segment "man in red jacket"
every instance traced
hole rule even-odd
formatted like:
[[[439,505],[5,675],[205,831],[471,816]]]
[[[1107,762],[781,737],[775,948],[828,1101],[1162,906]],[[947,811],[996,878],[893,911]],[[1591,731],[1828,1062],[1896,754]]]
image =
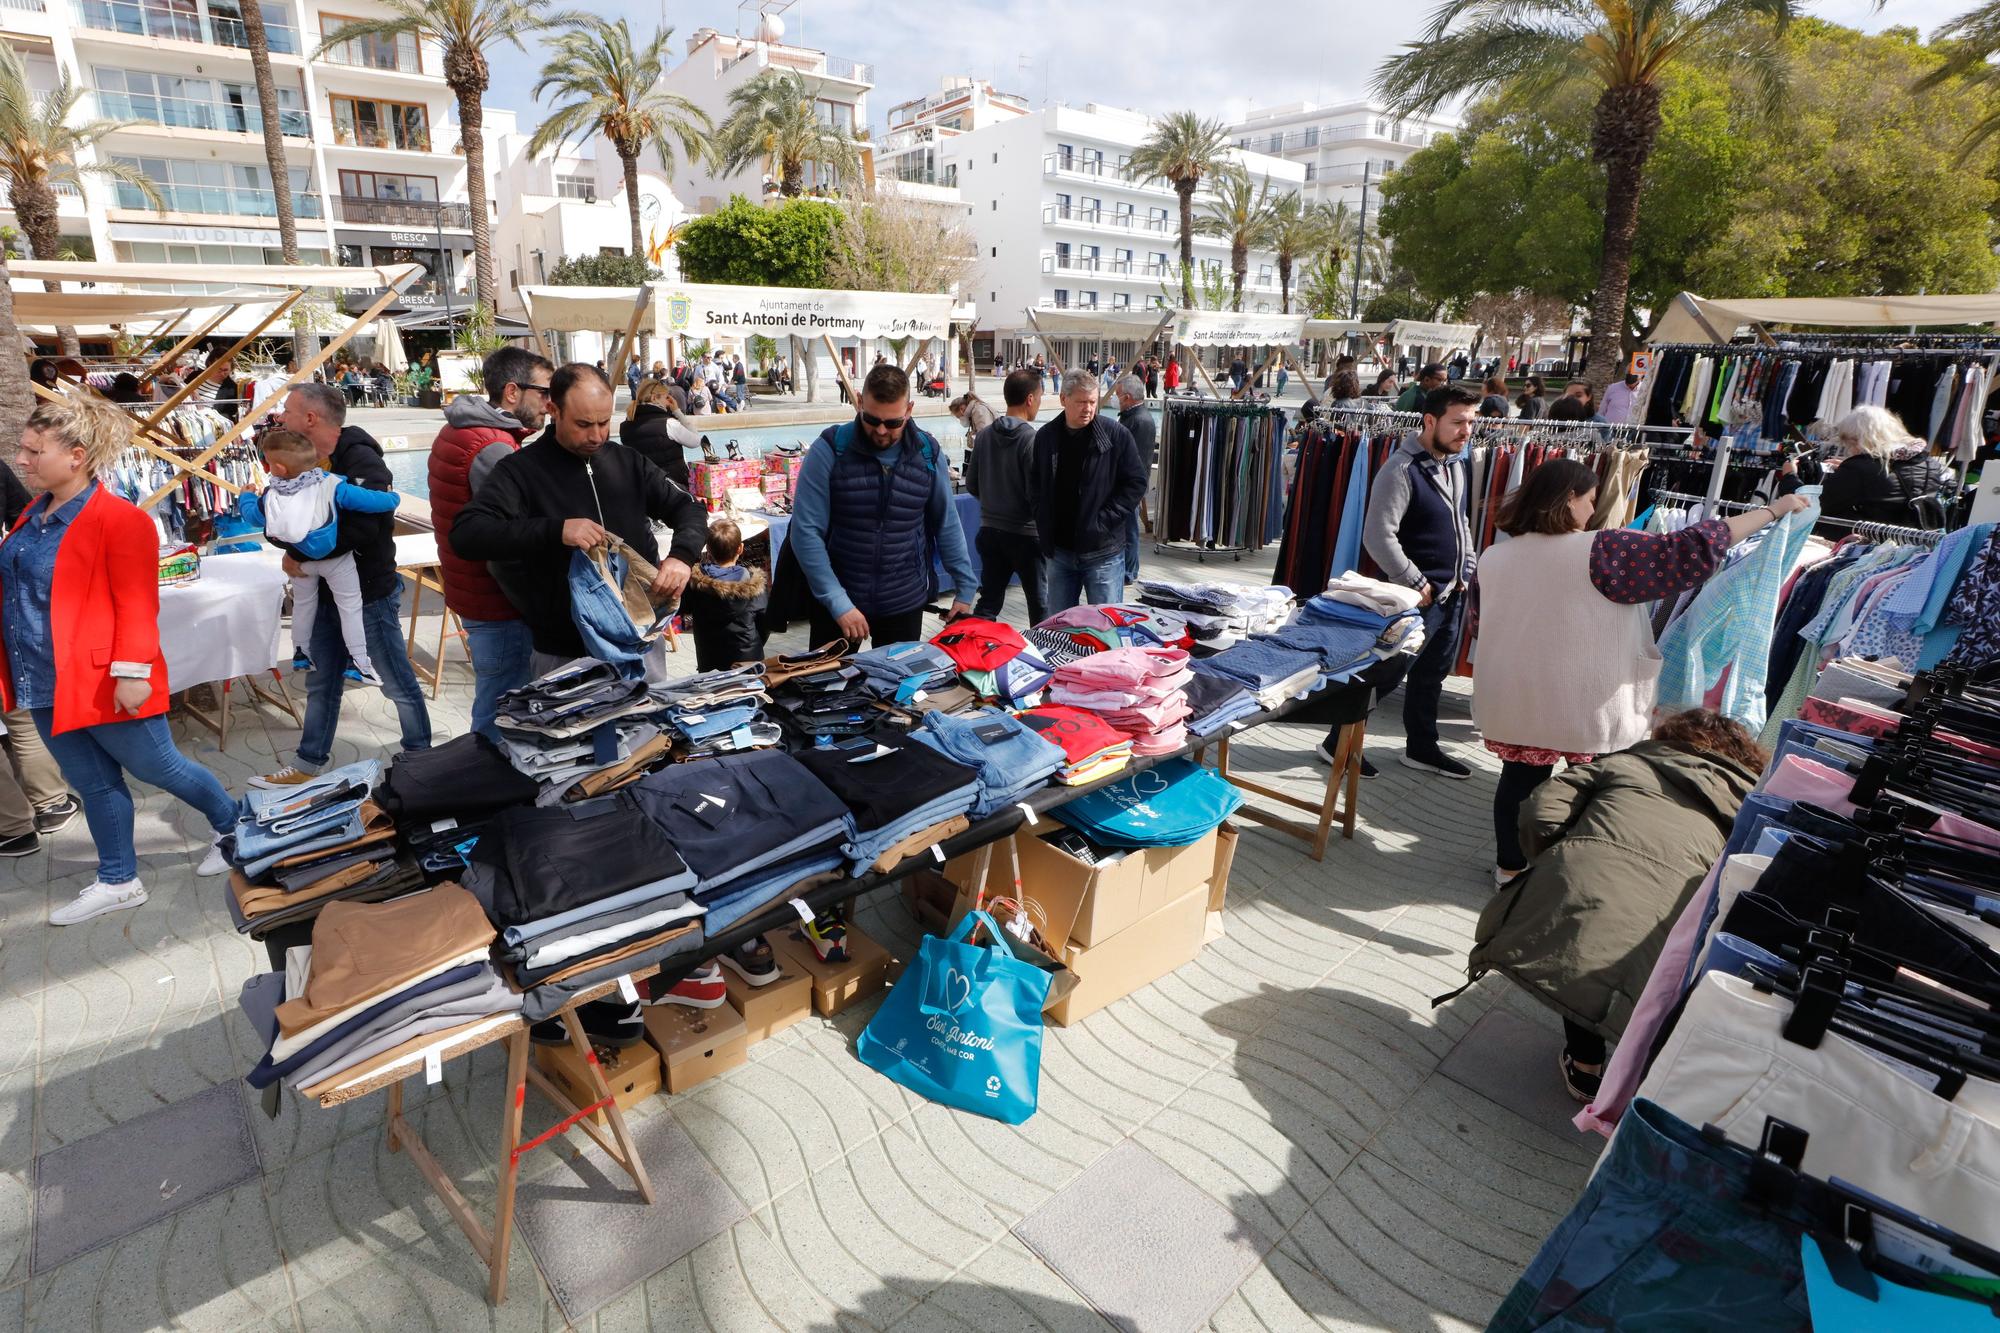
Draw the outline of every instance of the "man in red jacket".
[[[448,537],[459,510],[469,503],[493,468],[544,423],[549,411],[549,387],[554,368],[550,359],[520,347],[506,347],[489,354],[482,367],[486,398],[461,394],[445,410],[447,424],[434,441],[428,464],[429,492],[447,606],[459,616],[469,637],[475,675],[472,728],[496,741],[500,738],[494,722],[499,696],[531,680],[532,633],[491,575],[485,562],[461,558],[452,548]]]

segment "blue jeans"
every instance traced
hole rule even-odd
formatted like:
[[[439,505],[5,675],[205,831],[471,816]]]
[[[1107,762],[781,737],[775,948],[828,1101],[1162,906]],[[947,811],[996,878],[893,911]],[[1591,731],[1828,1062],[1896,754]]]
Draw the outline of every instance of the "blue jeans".
[[[399,614],[400,585],[387,596],[364,603],[362,613],[367,648],[382,682],[382,691],[394,704],[400,718],[403,750],[425,749],[431,745],[431,727],[418,680],[408,658]],[[307,695],[307,706],[295,763],[301,770],[316,773],[330,761],[345,684],[343,673],[349,661],[336,615],[321,614],[316,620],[307,653],[315,665]]]
[[[80,800],[99,860],[98,882],[112,886],[127,884],[138,878],[134,840],[134,800],[124,778],[126,773],[163,790],[202,813],[217,834],[233,830],[237,805],[213,773],[179,753],[164,716],[95,725],[53,734],[53,708],[35,708],[30,713],[49,750]],[[337,618],[332,635],[338,641]]]
[[[1053,614],[1075,607],[1087,598],[1094,605],[1110,604],[1122,600],[1126,553],[1122,546],[1092,555],[1083,556],[1058,548],[1048,558],[1046,566],[1046,603],[1048,611]]]
[[[504,693],[526,685],[531,679],[532,632],[525,621],[517,620],[488,621],[462,618],[461,622],[466,632],[475,672],[475,692],[471,712],[472,729],[498,743],[500,736],[495,721],[498,699]]]
[[[1129,583],[1137,580],[1140,573],[1140,555],[1141,536],[1140,517],[1136,507],[1128,516],[1127,533],[1124,554],[1124,580]]]

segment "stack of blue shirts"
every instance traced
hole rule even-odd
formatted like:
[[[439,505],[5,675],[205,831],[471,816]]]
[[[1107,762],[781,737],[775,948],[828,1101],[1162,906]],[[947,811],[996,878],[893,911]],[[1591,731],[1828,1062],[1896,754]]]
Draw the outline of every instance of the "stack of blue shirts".
[[[994,709],[982,709],[963,714],[928,713],[911,737],[978,772],[979,795],[968,813],[976,820],[1025,799],[1027,795],[1048,783],[1066,764],[1065,752],[1010,714]]]
[[[1191,845],[1210,833],[1243,803],[1243,794],[1213,770],[1180,757],[1123,777],[1056,808],[1050,813],[1100,846],[1129,848]]]
[[[362,805],[381,778],[381,763],[371,759],[327,771],[300,785],[279,790],[251,789],[239,804],[232,863],[250,879],[255,880],[281,860],[354,842],[364,834]]]
[[[1185,724],[1190,735],[1199,738],[1210,736],[1237,721],[1259,711],[1258,699],[1241,685],[1226,676],[1206,674],[1197,670],[1192,679],[1184,688],[1191,712]]]
[[[881,728],[802,752],[797,759],[845,806],[849,838],[843,849],[849,858],[851,873],[862,874],[887,850],[920,831],[968,812],[980,795],[979,775],[974,769],[908,737]]]
[[[863,674],[869,685],[880,697],[905,701],[917,690],[931,690],[955,683],[959,669],[955,660],[939,645],[921,641],[883,645],[858,654],[851,661]]]

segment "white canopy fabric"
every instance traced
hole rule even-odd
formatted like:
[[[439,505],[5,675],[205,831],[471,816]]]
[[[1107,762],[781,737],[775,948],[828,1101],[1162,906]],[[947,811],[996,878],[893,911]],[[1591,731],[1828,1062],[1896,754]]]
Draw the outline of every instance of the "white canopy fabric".
[[[373,326],[376,339],[376,358],[391,375],[401,374],[408,369],[408,359],[403,349],[400,328],[392,318],[385,316],[378,319]]]
[[[1685,291],[1674,299],[1649,340],[1656,342],[1720,343],[1730,340],[1746,324],[1813,325],[1831,327],[1902,327],[2000,323],[2000,293],[1850,297],[1708,299]]]
[[[270,289],[325,288],[344,289],[403,288],[423,271],[417,263],[374,266],[201,265],[13,260],[8,262],[9,275],[18,280],[105,283],[186,283],[193,281]]]
[[[645,289],[633,287],[537,286],[520,288],[520,293],[531,323],[543,331],[564,332],[622,332],[631,322],[635,301]]]
[[[1308,339],[1331,339],[1344,337],[1356,333],[1372,335],[1386,331],[1391,325],[1381,322],[1367,322],[1355,320],[1319,319],[1307,319],[1302,336]]]
[[[1197,348],[1239,346],[1279,346],[1297,343],[1301,339],[1306,322],[1305,314],[1248,314],[1233,312],[1179,309],[1174,311],[1173,336],[1178,345]]]
[[[1444,347],[1470,346],[1480,335],[1482,326],[1478,325],[1437,323],[1412,320],[1396,320],[1388,325],[1387,331],[1392,341],[1398,344],[1409,344]]]
[[[945,294],[920,294],[878,291],[764,287],[661,282],[655,285],[656,332],[666,336],[738,339],[750,336],[818,338],[942,339],[951,336],[952,298]]]
[[[1070,337],[1144,340],[1161,330],[1173,315],[1170,310],[1143,310],[1129,311],[1061,309],[1028,311],[1029,327],[1046,337]]]
[[[20,290],[12,293],[16,320],[26,324],[107,324],[156,320],[192,309],[251,304],[269,306],[273,298],[268,291],[243,292],[220,295],[204,295],[146,292],[123,293],[94,291],[53,293],[40,290]]]

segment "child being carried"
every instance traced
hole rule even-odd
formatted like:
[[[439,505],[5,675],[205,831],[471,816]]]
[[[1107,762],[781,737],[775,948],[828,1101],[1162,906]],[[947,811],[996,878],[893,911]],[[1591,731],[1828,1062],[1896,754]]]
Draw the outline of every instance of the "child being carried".
[[[261,496],[245,494],[241,508],[242,517],[262,524],[267,540],[288,548],[299,558],[301,573],[293,579],[293,634],[298,656],[307,656],[319,605],[318,584],[323,580],[335,600],[346,652],[364,683],[381,686],[367,649],[359,575],[352,552],[335,553],[339,511],[382,514],[396,510],[400,498],[396,492],[365,489],[323,469],[313,444],[300,434],[282,429],[268,432],[260,443],[271,484]]]

